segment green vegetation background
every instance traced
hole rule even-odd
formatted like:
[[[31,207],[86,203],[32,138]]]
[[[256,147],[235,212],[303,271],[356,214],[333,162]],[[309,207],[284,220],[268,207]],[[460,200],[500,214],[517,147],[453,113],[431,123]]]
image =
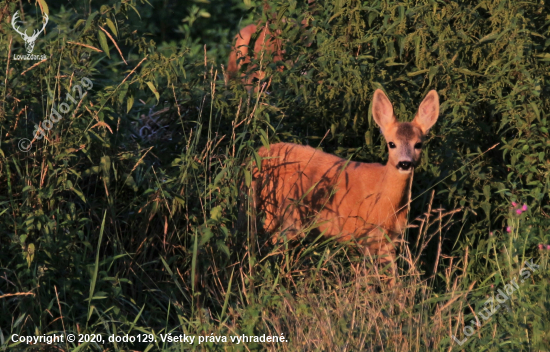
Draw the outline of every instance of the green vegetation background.
[[[60,343],[61,350],[121,350],[449,351],[547,351],[550,347],[549,252],[542,245],[550,245],[549,195],[550,39],[550,7],[543,1],[463,1],[319,0],[312,9],[302,1],[268,1],[272,9],[266,13],[260,1],[166,1],[0,1],[0,313],[0,350],[46,350],[47,346],[12,343],[10,336],[60,333],[117,334],[268,335],[285,335],[287,343],[206,343],[193,345],[157,343]],[[236,230],[239,179],[248,183],[255,149],[270,142],[287,141],[311,145],[346,158],[368,162],[383,162],[387,147],[368,109],[375,88],[385,89],[400,121],[410,121],[426,92],[436,88],[442,101],[440,117],[425,146],[421,165],[415,172],[410,221],[418,226],[409,229],[399,253],[400,287],[379,289],[371,262],[350,248],[324,240],[272,249]],[[272,30],[280,29],[286,52],[282,73],[266,54],[260,63],[272,81],[267,93],[252,95],[239,82],[224,82],[223,71],[237,28],[269,19]],[[500,310],[487,321],[478,318],[485,302],[518,275],[528,257],[540,266]],[[33,53],[48,56],[43,63],[14,60],[12,56],[25,54],[24,42],[9,23],[17,9],[22,13],[22,28],[38,28],[42,11],[50,14],[47,29],[38,39]],[[28,153],[17,148],[21,138],[32,138],[34,127],[64,101],[71,110]],[[86,76],[94,83],[80,104],[71,104],[66,95]],[[482,323],[461,347],[450,336],[465,339],[463,328],[477,320]],[[529,208],[519,216],[511,208],[512,201]],[[306,29],[292,24],[305,18],[308,22]]]

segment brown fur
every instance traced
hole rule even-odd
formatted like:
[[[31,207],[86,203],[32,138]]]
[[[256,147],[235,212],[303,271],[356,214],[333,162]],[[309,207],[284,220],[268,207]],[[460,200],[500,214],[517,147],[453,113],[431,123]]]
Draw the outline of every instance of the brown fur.
[[[307,146],[285,143],[271,145],[269,150],[262,146],[257,153],[262,157],[261,171],[255,170],[252,183],[254,206],[258,212],[265,213],[264,231],[273,234],[273,243],[285,232],[289,240],[303,234],[303,229],[316,222],[317,229],[327,237],[334,237],[341,241],[355,240],[365,248],[365,254],[378,255],[382,263],[394,262],[396,257],[394,242],[399,239],[406,227],[406,219],[413,167],[420,161],[421,150],[414,146],[423,140],[430,127],[436,122],[439,112],[439,100],[436,91],[430,91],[420,106],[418,114],[411,123],[396,121],[391,103],[381,90],[376,90],[373,99],[373,117],[381,129],[388,143],[395,143],[395,148],[389,148],[389,156],[386,165],[348,161]],[[403,162],[410,162],[412,167],[406,171],[399,165]],[[395,263],[391,267],[395,274]],[[386,235],[390,238],[391,242],[386,241]]]
[[[252,24],[243,28],[235,37],[235,43],[230,54],[227,66],[227,75],[229,79],[236,78],[238,72],[243,64],[247,64],[251,62],[251,58],[249,51],[252,36],[258,29],[257,25]],[[275,34],[268,30],[268,26],[264,24],[254,44],[253,51],[253,58],[258,59],[267,58],[266,56],[273,54],[272,62],[283,61],[285,52],[281,40],[276,38]],[[244,84],[251,88],[255,79],[260,80],[265,79],[265,71],[261,70],[257,70],[246,77],[245,73],[241,74],[241,78]],[[307,20],[300,22],[303,27],[307,26]],[[266,3],[263,10],[269,11],[269,7]],[[253,71],[257,68],[254,66],[247,69]],[[308,0],[309,5],[315,2],[313,0]],[[282,65],[277,70],[282,71]]]
[[[236,42],[230,54],[227,68],[227,72],[230,78],[234,78],[243,64],[251,63],[251,59],[248,53],[249,46],[252,35],[256,32],[257,26],[252,24],[243,28],[235,38]],[[281,40],[273,38],[272,34],[266,26],[264,26],[255,42],[253,50],[255,59],[260,59],[263,51],[264,55],[274,53],[273,60],[274,62],[283,60],[283,52],[281,49]],[[244,74],[242,75],[243,83],[251,86],[255,79],[262,80],[265,76],[265,71],[259,70],[249,75],[246,79]],[[250,67],[249,70],[252,70],[256,67]]]

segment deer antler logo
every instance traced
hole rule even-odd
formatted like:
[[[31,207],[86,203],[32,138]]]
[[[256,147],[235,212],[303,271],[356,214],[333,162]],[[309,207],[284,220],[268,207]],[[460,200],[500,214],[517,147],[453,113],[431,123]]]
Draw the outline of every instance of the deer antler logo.
[[[43,14],[43,20],[46,20],[44,21],[42,29],[37,32],[34,30],[32,36],[28,36],[26,33],[28,29],[26,29],[24,33],[18,30],[18,26],[16,29],[16,21],[19,17],[18,11],[16,11],[16,12],[13,16],[11,24],[15,31],[20,34],[25,42],[25,47],[28,54],[32,53],[34,48],[35,42],[39,34],[43,32],[48,22],[48,18],[47,14]]]

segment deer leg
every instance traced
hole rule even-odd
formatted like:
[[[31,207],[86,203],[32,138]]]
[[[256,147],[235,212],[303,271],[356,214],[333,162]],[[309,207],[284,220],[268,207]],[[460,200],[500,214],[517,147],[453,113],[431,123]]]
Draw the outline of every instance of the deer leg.
[[[301,215],[298,209],[293,205],[289,205],[285,210],[278,222],[280,224],[280,228],[274,234],[271,239],[272,244],[280,243],[284,242],[280,235],[285,235],[287,240],[290,241],[296,240],[300,236],[300,231],[303,227],[302,224]]]
[[[397,273],[396,256],[396,252],[394,247],[392,243],[386,242],[380,247],[383,247],[379,250],[378,255],[379,259],[380,267],[385,267],[390,265],[389,270],[389,278],[388,283],[389,287],[395,286],[395,280]]]
[[[359,242],[364,246],[364,255],[373,254],[377,257],[377,261],[380,269],[390,264],[388,284],[392,288],[395,284],[395,277],[397,273],[396,258],[396,253],[394,243],[393,241],[388,241],[383,230],[379,229],[372,232],[369,235],[365,240]]]

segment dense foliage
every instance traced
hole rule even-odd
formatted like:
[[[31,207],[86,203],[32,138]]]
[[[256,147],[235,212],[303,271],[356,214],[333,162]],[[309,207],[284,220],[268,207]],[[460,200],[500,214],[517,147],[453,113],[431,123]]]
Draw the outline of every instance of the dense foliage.
[[[550,344],[550,248],[550,154],[550,9],[544,1],[399,1],[318,0],[309,7],[305,1],[223,1],[46,1],[24,2],[0,1],[1,92],[0,124],[0,349],[43,349],[47,346],[11,342],[10,336],[61,333],[127,334],[252,335],[285,335],[287,343],[195,343],[196,350],[334,350],[403,351],[465,349],[474,351],[545,350]],[[395,290],[379,284],[373,264],[350,247],[323,240],[274,247],[237,229],[240,182],[248,185],[257,147],[280,140],[308,144],[356,161],[383,162],[387,148],[369,110],[372,93],[379,87],[389,94],[399,121],[411,121],[425,93],[436,88],[442,101],[440,117],[425,145],[421,166],[415,171],[410,218],[412,225],[399,252],[400,284]],[[232,39],[238,29],[251,23],[267,26],[284,41],[285,61],[275,63],[267,53],[242,70],[262,69],[269,73],[256,92],[223,77]],[[478,319],[484,303],[519,275],[527,259],[539,266],[489,321]],[[26,54],[24,42],[11,26],[12,15],[19,9],[23,28],[38,28],[42,12],[50,15],[47,30],[37,39],[33,54],[48,56],[46,61],[16,60],[14,56]],[[63,343],[58,349],[103,350],[182,350],[190,346],[163,343],[159,336],[156,343]],[[71,107],[40,140],[33,140],[34,129],[64,103]],[[456,344],[466,337],[462,329],[476,320],[482,323],[463,345]],[[20,148],[23,137],[34,141],[29,152]],[[80,101],[77,83],[88,93]]]

